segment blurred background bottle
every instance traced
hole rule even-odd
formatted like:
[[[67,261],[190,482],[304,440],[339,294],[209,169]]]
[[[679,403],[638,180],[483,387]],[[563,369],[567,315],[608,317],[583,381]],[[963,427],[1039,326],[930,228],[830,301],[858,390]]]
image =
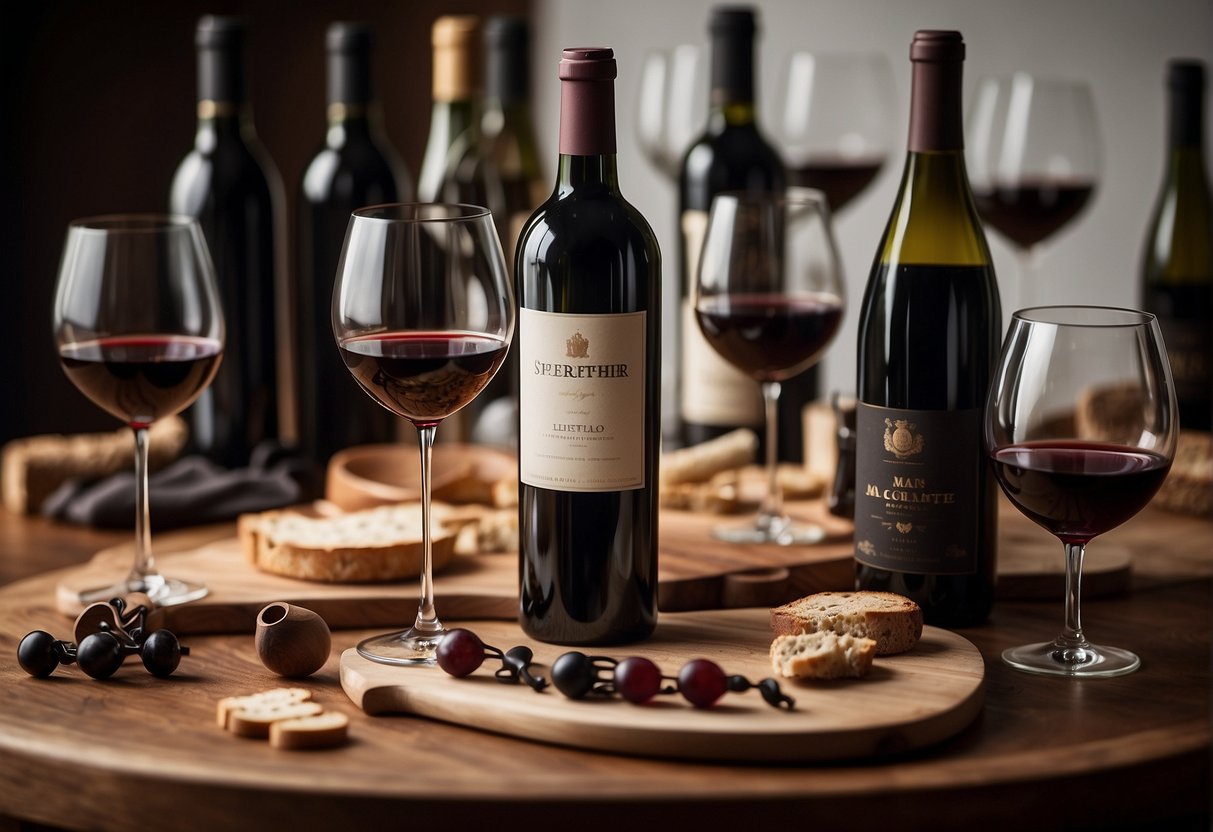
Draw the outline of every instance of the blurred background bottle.
[[[297,225],[297,379],[300,444],[311,460],[322,468],[334,452],[351,445],[394,441],[398,418],[365,396],[355,394],[357,390],[333,343],[331,311],[334,278],[351,211],[362,206],[413,200],[412,178],[381,130],[378,102],[373,89],[372,48],[374,39],[369,25],[340,22],[332,24],[327,31],[327,128],[323,147],[311,158],[300,183]]]
[[[242,20],[209,16],[201,18],[196,28],[198,121],[194,148],[178,166],[171,186],[170,211],[198,217],[213,257],[227,328],[225,357],[212,384],[186,412],[191,431],[191,446],[221,464],[235,468],[248,463],[251,449],[261,440],[278,437],[279,401],[276,334],[278,330],[277,269],[281,268],[281,227],[284,196],[278,172],[256,136],[246,90],[245,56],[246,28]]]
[[[1142,307],[1158,316],[1173,373],[1182,427],[1208,431],[1213,421],[1213,210],[1204,151],[1204,100],[1206,84],[1205,64],[1195,61],[1174,61],[1169,64],[1167,79],[1169,105],[1167,162],[1162,186],[1146,236],[1141,282]]]

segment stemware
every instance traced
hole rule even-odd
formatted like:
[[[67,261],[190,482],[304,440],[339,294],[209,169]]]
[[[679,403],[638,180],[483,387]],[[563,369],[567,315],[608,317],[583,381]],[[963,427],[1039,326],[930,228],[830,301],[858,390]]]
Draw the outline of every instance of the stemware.
[[[1036,285],[1040,244],[1075,219],[1092,197],[1100,171],[1100,152],[1097,122],[1091,89],[1085,82],[1038,78],[1019,71],[1008,78],[984,79],[978,87],[967,130],[967,165],[976,206],[984,222],[993,227],[1012,244],[1020,264],[1016,309],[1038,302]]]
[[[795,52],[789,60],[782,118],[778,122],[778,136],[782,145],[791,184],[824,191],[832,213],[837,213],[872,183],[896,144],[890,114],[896,111],[893,75],[887,57],[877,54]]]
[[[332,319],[334,335],[345,364],[364,391],[383,406],[412,423],[417,430],[420,448],[423,548],[419,608],[412,628],[366,639],[356,648],[364,657],[387,664],[433,664],[436,646],[446,631],[436,613],[434,601],[430,512],[432,448],[438,424],[473,400],[495,375],[506,355],[515,326],[514,296],[491,212],[478,206],[450,204],[398,204],[367,207],[353,212],[335,278]]]
[[[1003,661],[1023,671],[1083,678],[1121,675],[1138,669],[1140,658],[1125,649],[1094,645],[1086,639],[1081,622],[1081,570],[1087,542],[1126,521],[1147,504],[1163,482],[1173,461],[1179,429],[1172,376],[1155,316],[1137,310],[1076,306],[1030,308],[1014,313],[986,407],[984,436],[994,472],[1006,496],[1024,515],[1059,538],[1065,550],[1066,582],[1064,627],[1056,640],[1007,649]]]
[[[697,46],[684,44],[668,50],[652,50],[647,53],[641,69],[641,79],[636,100],[636,137],[642,153],[655,168],[675,183],[679,179],[683,157],[700,133],[706,120],[708,92],[706,51]]]
[[[729,542],[810,543],[825,537],[820,526],[792,522],[785,514],[777,474],[777,412],[781,383],[815,365],[840,327],[844,309],[843,282],[826,199],[820,191],[792,187],[785,193],[723,193],[713,200],[698,273],[691,299],[698,325],[709,343],[723,358],[761,383],[766,413],[766,462],[768,490],[755,521],[747,526],[716,528],[713,535]]]
[[[203,585],[160,575],[151,548],[148,483],[148,427],[155,421],[187,408],[211,382],[222,358],[225,328],[213,266],[198,222],[185,216],[137,214],[103,216],[78,220],[70,223],[57,279],[53,325],[61,366],[74,385],[96,404],[131,427],[135,438],[135,561],[126,579],[112,586],[81,592],[79,602],[86,604],[135,592],[146,593],[156,605],[167,606],[197,599],[208,593]]]

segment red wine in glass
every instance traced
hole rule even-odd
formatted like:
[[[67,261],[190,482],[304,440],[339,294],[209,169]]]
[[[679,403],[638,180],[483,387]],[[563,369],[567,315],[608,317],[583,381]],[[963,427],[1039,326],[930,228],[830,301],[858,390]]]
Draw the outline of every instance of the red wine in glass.
[[[839,298],[828,295],[720,294],[700,301],[696,309],[699,325],[709,343],[729,362],[761,382],[784,380],[801,372],[816,360],[833,338],[842,320],[843,308]]]
[[[991,189],[974,188],[973,193],[976,205],[983,220],[1023,249],[1030,249],[1070,222],[1088,202],[1094,190],[1094,181],[1027,179],[1012,186],[996,186]]]
[[[789,178],[793,185],[817,189],[824,192],[831,210],[836,213],[862,192],[874,179],[883,165],[883,159],[849,161],[812,161],[789,169]]]
[[[995,474],[1005,493],[1021,512],[1059,538],[1063,543],[1084,544],[1094,537],[1120,525],[1138,513],[1151,499],[1166,478],[1171,462],[1163,456],[1139,449],[1110,444],[1079,441],[1040,440],[1002,447],[991,454]]]
[[[210,382],[220,363],[222,352],[221,342],[212,338],[170,335],[112,337],[62,344],[59,349],[61,363],[69,379],[92,401],[133,428],[146,428],[157,419],[177,413],[190,404]]]
[[[338,344],[341,354],[352,375],[366,391],[386,408],[404,417],[418,427],[434,426],[472,401],[493,377],[506,355],[508,344],[504,339],[483,334],[454,332],[389,332],[348,338]]]

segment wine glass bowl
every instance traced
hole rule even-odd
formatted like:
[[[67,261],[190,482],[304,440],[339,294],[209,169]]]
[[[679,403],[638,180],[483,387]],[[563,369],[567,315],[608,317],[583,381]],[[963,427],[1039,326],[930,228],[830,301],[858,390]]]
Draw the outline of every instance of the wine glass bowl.
[[[1019,511],[1062,541],[1066,558],[1066,607],[1064,631],[1053,641],[1005,650],[1003,657],[1008,664],[1029,672],[1077,677],[1116,676],[1136,670],[1141,660],[1128,650],[1090,644],[1082,630],[1080,604],[1081,568],[1087,542],[1130,519],[1150,501],[1165,479],[1175,454],[1179,428],[1173,382],[1155,316],[1135,310],[1080,306],[1032,308],[1019,311],[1013,317],[986,408],[985,445],[1000,487]]]
[[[967,163],[974,200],[983,221],[1003,235],[1016,250],[1021,266],[1018,307],[1028,305],[1031,299],[1034,266],[1039,246],[1076,218],[1091,199],[1099,176],[1101,155],[1093,96],[1086,82],[1039,78],[1020,71],[1008,77],[985,79],[978,85],[966,132],[968,138]]]
[[[636,100],[636,139],[645,158],[672,181],[677,182],[686,150],[694,143],[706,120],[707,74],[705,51],[698,46],[683,44],[667,50],[653,49],[646,54],[641,71],[641,79]]]
[[[817,542],[825,536],[821,527],[794,523],[784,513],[776,472],[777,427],[776,416],[780,384],[814,365],[840,328],[844,307],[843,283],[825,196],[820,191],[793,187],[785,193],[723,193],[713,200],[698,274],[692,291],[692,304],[698,326],[709,343],[725,360],[760,383],[766,407],[768,494],[753,525],[714,530],[716,537],[735,542],[802,543]]]
[[[352,376],[370,397],[417,428],[421,455],[421,497],[423,536],[423,561],[418,615],[412,628],[364,640],[357,648],[363,656],[387,664],[429,664],[445,630],[434,609],[430,515],[432,445],[438,424],[471,402],[491,380],[506,357],[515,324],[514,296],[491,212],[478,206],[447,204],[392,204],[359,209],[352,214],[336,276],[332,312],[333,332],[341,355]]]
[[[782,116],[778,123],[778,133],[792,184],[824,191],[832,212],[839,212],[872,183],[892,151],[895,139],[889,114],[896,110],[893,74],[886,56],[876,53],[814,53],[803,51],[794,53],[789,60]]]
[[[102,216],[78,220],[70,223],[57,280],[54,308],[54,330],[60,362],[69,380],[94,403],[126,424],[134,431],[136,477],[135,562],[127,578],[118,584],[80,593],[82,605],[134,592],[144,593],[159,606],[178,604],[205,596],[206,587],[159,574],[151,551],[147,476],[148,428],[154,421],[183,411],[209,386],[223,358],[224,324],[213,267],[201,229],[193,218],[170,215],[135,214]]]

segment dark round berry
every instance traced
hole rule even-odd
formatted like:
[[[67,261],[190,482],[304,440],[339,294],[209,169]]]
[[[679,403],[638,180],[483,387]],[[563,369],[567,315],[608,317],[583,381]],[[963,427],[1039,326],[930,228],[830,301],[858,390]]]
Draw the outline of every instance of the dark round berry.
[[[551,673],[553,684],[566,696],[573,699],[580,699],[590,692],[596,681],[596,670],[591,659],[583,653],[573,651],[562,654],[552,665]]]
[[[615,669],[614,680],[615,688],[624,699],[636,704],[645,703],[660,692],[662,679],[660,670],[656,664],[647,658],[639,657],[633,657],[622,660]]]
[[[104,679],[113,675],[123,663],[125,656],[121,643],[112,633],[100,632],[87,636],[79,645],[77,651],[77,663],[86,674],[95,679]]]
[[[712,706],[727,690],[727,680],[725,674],[717,664],[707,659],[697,659],[689,662],[680,671],[678,679],[678,687],[683,696],[697,708],[706,708]]]
[[[182,653],[179,642],[175,634],[165,628],[153,632],[145,639],[140,649],[140,657],[146,669],[155,676],[161,678],[166,678],[172,675],[179,665]]]
[[[479,637],[471,631],[463,628],[456,628],[447,632],[436,648],[436,660],[439,667],[452,676],[464,677],[472,673],[482,665],[485,654],[485,646]]]
[[[20,667],[28,674],[37,678],[44,678],[50,676],[59,665],[59,658],[54,648],[57,640],[48,632],[37,630],[29,633],[23,638],[18,647],[18,659]]]

